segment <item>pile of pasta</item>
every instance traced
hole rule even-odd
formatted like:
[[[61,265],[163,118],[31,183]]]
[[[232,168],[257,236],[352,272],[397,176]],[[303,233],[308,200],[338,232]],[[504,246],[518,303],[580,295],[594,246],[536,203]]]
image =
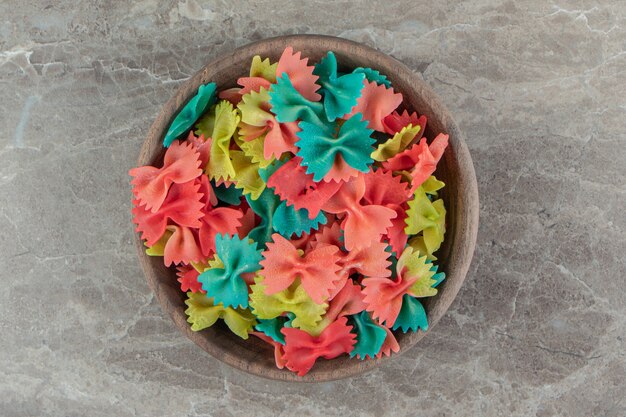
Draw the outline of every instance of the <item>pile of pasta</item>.
[[[433,261],[444,239],[446,210],[438,194],[444,185],[433,174],[448,144],[448,136],[440,133],[430,140],[423,136],[427,118],[402,107],[402,94],[395,91],[386,76],[371,68],[357,68],[349,72],[340,72],[333,51],[313,65],[288,46],[276,64],[254,56],[249,75],[238,79],[238,87],[218,92],[215,83],[201,84],[196,95],[177,114],[164,138],[165,152],[161,166],[144,166],[129,170],[134,198],[132,213],[148,255],[163,257],[165,265],[176,268],[181,290],[186,292],[188,321],[194,331],[200,331],[222,320],[230,331],[246,340],[251,334],[273,346],[276,365],[304,376],[319,358],[331,359],[344,354],[363,360],[381,357],[400,350],[394,334],[428,330],[428,319],[420,298],[434,296],[445,277]]]

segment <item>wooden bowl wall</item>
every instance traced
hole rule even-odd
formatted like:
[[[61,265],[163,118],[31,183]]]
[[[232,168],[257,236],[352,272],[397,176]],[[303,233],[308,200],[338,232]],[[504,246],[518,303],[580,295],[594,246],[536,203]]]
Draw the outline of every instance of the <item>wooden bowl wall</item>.
[[[437,254],[440,261],[440,269],[446,273],[447,278],[438,288],[438,294],[424,302],[429,321],[429,331],[395,335],[401,347],[400,353],[405,352],[433,329],[455,298],[466,276],[474,250],[478,224],[478,192],[472,161],[462,135],[448,111],[428,85],[403,64],[393,58],[366,46],[339,38],[315,35],[296,35],[269,39],[250,44],[211,61],[180,87],[176,93],[163,107],[148,133],[137,161],[138,166],[160,163],[164,152],[162,141],[167,129],[181,107],[194,96],[200,84],[215,82],[219,90],[236,86],[237,78],[247,75],[253,56],[269,57],[273,63],[277,61],[285,47],[291,46],[313,62],[317,62],[329,51],[334,51],[341,68],[371,67],[388,76],[395,90],[402,93],[404,98],[403,106],[429,117],[425,136],[431,141],[438,132],[450,134],[449,145],[435,175],[447,184],[441,194],[447,209],[447,228],[444,244]],[[393,360],[394,356],[373,360],[350,359],[347,355],[331,360],[320,360],[304,378],[289,371],[277,369],[274,363],[273,351],[268,345],[254,337],[244,340],[233,334],[220,324],[199,332],[193,332],[186,320],[184,300],[186,296],[180,289],[174,270],[164,267],[162,258],[147,256],[139,234],[134,234],[139,259],[147,280],[163,309],[170,315],[181,332],[214,357],[240,370],[271,379],[290,381],[327,381],[353,376],[372,369],[386,361]]]

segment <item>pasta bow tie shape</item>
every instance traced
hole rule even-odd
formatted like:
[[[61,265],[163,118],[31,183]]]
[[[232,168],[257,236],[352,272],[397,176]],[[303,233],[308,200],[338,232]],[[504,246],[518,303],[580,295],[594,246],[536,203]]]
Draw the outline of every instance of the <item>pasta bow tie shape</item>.
[[[428,330],[428,310],[421,298],[435,296],[446,275],[433,264],[446,233],[445,185],[434,176],[448,145],[448,134],[426,131],[427,117],[406,106],[401,92],[394,90],[394,79],[372,67],[347,68],[331,50],[316,63],[288,46],[276,62],[255,55],[247,73],[238,74],[236,86],[201,85],[174,117],[163,138],[164,155],[154,165],[130,169],[134,223],[149,256],[161,257],[164,265],[172,268],[172,280],[184,293],[187,319],[192,331],[199,332],[222,321],[221,331],[229,331],[251,343],[256,356],[265,347],[279,368],[305,376],[320,358],[332,359],[344,354],[355,360],[373,360],[400,351],[397,334]]]

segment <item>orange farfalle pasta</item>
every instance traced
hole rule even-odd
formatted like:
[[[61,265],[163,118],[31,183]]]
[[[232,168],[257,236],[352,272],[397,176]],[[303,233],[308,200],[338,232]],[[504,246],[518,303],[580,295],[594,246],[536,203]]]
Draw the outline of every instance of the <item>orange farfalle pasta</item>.
[[[313,174],[306,174],[306,168],[301,165],[302,159],[298,157],[293,157],[281,167],[269,178],[267,183],[268,187],[273,188],[275,192],[282,200],[286,200],[288,205],[293,205],[296,210],[307,209],[310,220],[316,218],[323,206],[337,191],[340,187],[342,183],[334,182],[320,182],[316,183],[313,179]]]
[[[203,195],[199,190],[201,186],[194,181],[190,181],[182,184],[172,184],[166,198],[161,205],[157,212],[152,212],[147,210],[145,205],[140,205],[138,200],[133,201],[134,206],[132,212],[134,216],[133,221],[137,226],[136,231],[142,233],[142,239],[146,240],[147,246],[152,246],[162,237],[170,220],[179,225],[196,228],[201,225],[200,219],[203,215],[202,210],[203,204],[201,201]]]
[[[252,230],[258,225],[258,221],[257,217],[252,209],[246,203],[239,206],[238,210],[242,211],[243,215],[240,220],[241,226],[237,230],[238,236],[242,239],[247,236],[250,232]]]
[[[147,209],[155,212],[160,208],[166,197],[171,184],[176,183],[186,183],[198,177],[201,173],[199,154],[193,144],[179,141],[174,141],[170,147],[166,151],[162,168],[158,168],[151,166],[144,166],[131,169],[128,174],[134,178],[130,181],[133,186],[133,193],[139,201]]]
[[[315,67],[308,64],[308,58],[301,59],[301,52],[294,53],[292,47],[287,47],[279,59],[276,71],[276,76],[281,77],[286,72],[294,88],[306,99],[312,101],[319,101],[322,97],[316,91],[321,87],[316,83],[319,77],[313,73]]]
[[[341,355],[351,352],[356,342],[356,334],[351,333],[352,326],[347,325],[347,317],[342,317],[331,324],[317,337],[313,336],[302,330],[291,328],[284,328],[280,331],[285,335],[284,357],[286,361],[286,367],[300,376],[305,376],[313,366],[318,358],[322,357],[328,359],[332,359]]]
[[[329,297],[329,292],[342,277],[338,273],[341,267],[337,264],[339,248],[332,246],[325,246],[313,249],[305,253],[301,250],[296,249],[292,242],[278,234],[272,234],[272,242],[267,244],[267,249],[263,254],[264,258],[260,263],[263,269],[258,273],[264,277],[265,293],[271,295],[287,289],[293,282],[299,279],[304,290],[316,304],[322,303]]]
[[[361,174],[355,178],[343,183],[340,189],[323,205],[323,210],[333,214],[341,214],[345,213],[345,217],[341,225],[344,231],[344,245],[347,250],[366,247],[372,243],[380,240],[380,238],[392,224],[390,220],[398,216],[394,210],[378,205],[362,205],[361,200],[365,193],[365,183],[364,176]]]
[[[393,88],[387,88],[384,84],[379,85],[375,82],[368,82],[366,78],[363,82],[364,86],[361,92],[361,96],[357,100],[357,104],[345,118],[351,117],[357,113],[363,114],[363,119],[368,121],[367,127],[383,133],[385,129],[382,120],[392,113],[402,102],[402,95],[394,92]]]
[[[427,119],[425,115],[419,116],[414,112],[410,114],[405,109],[401,115],[396,111],[395,111],[384,118],[382,122],[385,132],[391,135],[394,135],[410,124],[414,126],[420,125],[420,128],[416,136],[413,140],[418,141],[423,135],[426,127]]]

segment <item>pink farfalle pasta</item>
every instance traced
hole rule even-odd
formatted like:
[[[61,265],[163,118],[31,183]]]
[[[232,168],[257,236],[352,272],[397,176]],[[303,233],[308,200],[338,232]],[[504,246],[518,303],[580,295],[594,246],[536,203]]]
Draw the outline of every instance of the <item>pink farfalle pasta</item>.
[[[156,212],[149,211],[145,205],[140,205],[138,200],[134,200],[133,220],[137,225],[136,231],[142,233],[142,239],[146,240],[148,246],[155,244],[163,235],[169,222],[173,222],[181,226],[194,227],[198,227],[202,224],[200,220],[203,216],[202,208],[204,204],[200,201],[204,195],[200,192],[200,185],[194,181],[190,181],[186,183],[172,185],[165,199]]]
[[[176,117],[177,123],[167,141],[162,163],[130,169],[133,198],[132,219],[149,255],[161,257],[164,264],[173,269],[173,284],[185,292],[188,320],[193,331],[200,331],[222,320],[224,329],[246,340],[251,333],[260,349],[266,348],[278,368],[305,376],[318,360],[348,355],[356,360],[373,360],[399,352],[398,332],[427,330],[427,306],[418,299],[434,296],[445,275],[432,261],[444,238],[446,226],[445,194],[438,195],[444,184],[433,175],[448,146],[448,134],[426,132],[426,117],[403,105],[403,95],[392,87],[393,80],[374,68],[346,68],[331,52],[317,63],[288,46],[276,62],[255,55],[248,73],[237,74],[237,85],[226,85],[220,92],[214,83],[205,84]]]
[[[349,250],[356,248],[366,247],[373,242],[379,241],[380,238],[392,224],[390,220],[398,216],[394,210],[378,205],[362,205],[361,200],[365,193],[365,182],[363,174],[343,183],[340,189],[323,205],[323,210],[335,214],[345,214],[345,218],[341,225],[344,231],[344,245]]]
[[[185,142],[175,141],[168,149],[165,154],[163,166],[159,168],[147,166],[130,169],[129,174],[134,177],[131,183],[133,186],[133,192],[139,203],[143,204],[145,208],[153,212],[159,209],[166,197],[170,186],[174,183],[185,183],[190,181],[201,175],[202,171],[200,168],[201,162],[198,153],[193,144]]]
[[[267,183],[269,187],[273,188],[276,194],[297,210],[306,209],[308,212],[309,218],[313,219],[318,215],[321,210],[323,205],[340,189],[341,182],[323,182],[316,183],[313,179],[313,174],[306,174],[306,169],[301,164],[301,158],[293,157],[275,172],[269,179]]]
[[[357,101],[357,105],[352,110],[348,116],[352,116],[358,113],[362,114],[364,119],[368,121],[368,128],[381,132],[386,131],[382,121],[395,110],[402,102],[402,95],[394,92],[393,88],[388,88],[384,85],[379,85],[375,82],[368,82],[366,78],[361,96]]]
[[[288,240],[278,234],[273,234],[272,238],[273,242],[267,244],[268,249],[263,253],[265,259],[260,263],[263,268],[261,273],[265,278],[266,294],[270,295],[285,290],[297,280],[301,282],[302,287],[306,291],[313,301],[319,304],[324,302],[328,298],[330,290],[341,277],[338,273],[341,267],[337,264],[339,248],[329,245],[319,247],[306,252],[299,250]]]

